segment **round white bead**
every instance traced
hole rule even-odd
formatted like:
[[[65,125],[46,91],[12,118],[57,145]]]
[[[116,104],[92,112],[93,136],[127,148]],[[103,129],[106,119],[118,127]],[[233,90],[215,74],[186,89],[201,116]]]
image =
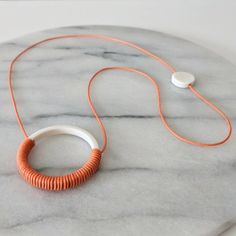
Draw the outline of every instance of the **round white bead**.
[[[172,74],[172,76],[171,80],[174,85],[180,88],[187,88],[189,85],[194,83],[195,79],[194,75],[191,74],[186,72],[176,72]]]

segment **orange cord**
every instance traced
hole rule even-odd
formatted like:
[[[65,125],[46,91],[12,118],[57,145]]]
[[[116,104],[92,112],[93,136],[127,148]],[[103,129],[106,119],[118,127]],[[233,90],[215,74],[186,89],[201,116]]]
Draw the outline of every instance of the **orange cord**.
[[[17,165],[20,173],[24,179],[32,185],[36,187],[48,190],[62,190],[74,187],[84,182],[96,172],[99,166],[102,154],[105,150],[107,145],[107,137],[106,130],[95,108],[91,98],[91,90],[92,82],[96,79],[98,75],[104,72],[114,70],[120,70],[135,73],[142,76],[150,81],[154,87],[157,97],[157,106],[162,122],[167,130],[178,139],[186,143],[202,147],[217,146],[223,144],[230,138],[232,131],[232,127],[229,119],[223,112],[208,100],[201,95],[192,85],[188,87],[192,93],[196,95],[199,99],[219,114],[227,124],[228,130],[227,134],[224,139],[214,143],[204,143],[190,140],[176,133],[168,124],[162,112],[160,94],[160,90],[155,80],[146,73],[136,69],[127,67],[105,67],[95,73],[91,78],[88,84],[87,93],[88,101],[91,109],[100,127],[103,137],[103,145],[101,150],[93,149],[89,160],[79,169],[69,174],[62,176],[45,176],[33,169],[28,162],[28,155],[34,145],[34,141],[29,138],[25,129],[21,118],[18,111],[16,101],[13,90],[12,76],[15,63],[25,54],[32,49],[44,43],[55,40],[69,38],[93,38],[117,43],[136,49],[145,55],[159,62],[172,73],[176,72],[175,68],[161,58],[147,50],[133,43],[116,38],[103,35],[91,34],[84,34],[76,35],[64,35],[52,37],[42,40],[28,47],[22,51],[11,61],[8,73],[8,81],[11,99],[19,126],[25,138],[18,151],[17,158]]]
[[[218,113],[225,121],[228,127],[228,132],[225,138],[220,141],[213,143],[204,143],[190,140],[176,133],[167,123],[161,109],[160,91],[158,86],[154,79],[145,73],[141,71],[127,67],[105,67],[94,74],[90,80],[88,86],[88,98],[90,106],[95,117],[101,129],[104,139],[104,143],[102,149],[103,153],[105,149],[107,144],[107,137],[105,128],[92,102],[91,95],[90,97],[91,84],[98,74],[108,70],[123,70],[135,73],[143,76],[147,79],[151,81],[155,88],[157,95],[158,110],[162,121],[168,131],[177,138],[182,141],[193,145],[200,146],[217,146],[226,142],[230,138],[232,131],[232,126],[228,117],[218,108],[205,98],[190,85],[189,88],[191,92],[192,92],[201,100]],[[71,34],[67,35],[63,35],[52,37],[45,39],[33,44],[22,51],[11,61],[9,70],[8,75],[8,79],[11,98],[14,109],[18,123],[23,134],[26,139],[28,136],[21,119],[17,108],[16,101],[13,90],[12,78],[12,74],[15,63],[25,54],[32,49],[44,43],[55,40],[70,38],[91,38],[114,42],[120,44],[136,49],[147,56],[154,59],[160,63],[165,67],[172,73],[176,72],[175,68],[167,62],[158,56],[147,50],[133,43],[127,41],[112,37],[103,35],[91,34]]]

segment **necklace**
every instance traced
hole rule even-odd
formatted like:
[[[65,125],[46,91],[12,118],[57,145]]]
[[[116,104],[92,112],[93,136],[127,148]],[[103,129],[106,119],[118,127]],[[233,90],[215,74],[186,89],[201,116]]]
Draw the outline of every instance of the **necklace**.
[[[31,45],[22,51],[11,61],[8,73],[8,81],[10,94],[17,121],[24,136],[24,139],[19,148],[17,154],[17,166],[20,174],[27,182],[36,187],[47,190],[63,190],[75,187],[83,183],[91,177],[98,170],[102,156],[107,146],[107,138],[106,129],[95,108],[91,96],[91,90],[93,82],[99,75],[108,71],[125,71],[137,74],[148,80],[154,87],[157,97],[157,108],[162,122],[167,130],[174,136],[181,141],[192,145],[204,147],[211,147],[220,145],[224,143],[230,138],[232,131],[232,127],[229,119],[223,111],[222,111],[196,90],[193,85],[195,78],[191,73],[175,71],[177,70],[162,58],[136,44],[120,39],[108,36],[95,34],[72,34],[70,35],[61,35],[44,39]],[[221,116],[227,125],[228,129],[226,136],[222,139],[213,143],[205,143],[188,139],[175,132],[168,124],[163,114],[161,106],[160,90],[154,78],[153,78],[143,71],[129,67],[120,67],[116,66],[112,67],[106,67],[101,69],[94,74],[89,81],[87,91],[88,102],[93,113],[100,127],[103,138],[103,146],[100,148],[95,138],[87,131],[81,128],[77,127],[63,125],[59,126],[52,126],[41,129],[30,135],[28,135],[18,111],[13,89],[13,72],[16,62],[28,52],[34,48],[50,41],[59,40],[68,38],[74,38],[78,39],[83,38],[90,38],[117,43],[134,49],[158,62],[166,68],[172,74],[171,81],[174,85],[180,88],[187,88],[198,98]],[[83,139],[91,146],[91,153],[87,162],[80,168],[69,174],[62,176],[47,176],[42,174],[31,167],[28,161],[29,154],[33,147],[43,138],[61,134],[73,135]]]

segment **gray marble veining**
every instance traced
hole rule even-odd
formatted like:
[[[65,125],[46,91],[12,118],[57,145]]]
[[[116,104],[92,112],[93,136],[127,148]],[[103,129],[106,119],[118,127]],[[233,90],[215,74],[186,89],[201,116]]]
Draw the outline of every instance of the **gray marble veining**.
[[[216,103],[228,114],[234,126],[236,117],[235,103],[236,99],[236,68],[224,59],[205,49],[188,41],[161,33],[134,28],[99,26],[76,26],[38,32],[0,45],[0,131],[1,148],[0,169],[0,235],[135,235],[214,236],[220,233],[222,227],[236,217],[236,155],[235,134],[225,145],[214,148],[199,148],[182,143],[165,130],[156,109],[156,96],[152,87],[146,80],[135,75],[121,72],[108,72],[94,83],[93,92],[96,107],[103,120],[108,132],[108,148],[103,157],[101,169],[90,181],[78,188],[58,193],[46,192],[30,187],[20,178],[16,169],[15,157],[18,146],[22,139],[10,102],[7,86],[6,74],[9,62],[15,54],[31,43],[52,35],[71,33],[95,33],[104,34],[132,41],[156,53],[171,62],[177,69],[192,72],[197,77],[196,88]],[[71,39],[48,43],[36,49],[26,56],[17,64],[14,76],[14,88],[20,111],[29,134],[40,128],[57,124],[77,125],[90,131],[102,145],[102,140],[98,125],[92,115],[86,99],[86,86],[91,75],[104,66],[117,66],[126,65],[141,69],[154,77],[160,86],[163,109],[170,124],[183,135],[205,141],[213,141],[225,134],[225,125],[218,116],[186,90],[175,88],[170,82],[170,73],[156,62],[129,48],[112,43],[85,39],[81,40]],[[58,136],[41,143],[32,152],[32,166],[46,174],[64,174],[80,166],[87,158],[89,151],[87,144],[75,138],[67,136]]]

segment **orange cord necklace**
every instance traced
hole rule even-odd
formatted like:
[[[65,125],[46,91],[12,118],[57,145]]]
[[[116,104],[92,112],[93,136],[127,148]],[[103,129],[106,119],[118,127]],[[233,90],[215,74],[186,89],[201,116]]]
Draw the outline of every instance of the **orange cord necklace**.
[[[133,43],[113,37],[103,35],[91,34],[72,34],[70,35],[63,35],[47,38],[31,45],[22,51],[11,61],[8,73],[8,81],[10,94],[17,121],[25,139],[21,144],[18,150],[17,157],[17,165],[19,172],[23,178],[33,186],[47,190],[62,190],[74,187],[84,182],[98,170],[103,152],[105,151],[107,144],[107,137],[106,130],[93,104],[91,97],[91,89],[93,81],[98,78],[98,75],[107,71],[116,70],[126,71],[140,75],[147,79],[151,82],[155,89],[157,97],[157,107],[162,121],[167,130],[178,139],[186,143],[197,146],[206,147],[218,146],[224,143],[230,138],[232,131],[232,126],[229,119],[223,111],[222,111],[199,93],[192,85],[194,81],[194,77],[190,74],[185,72],[177,72],[174,67],[160,57],[145,49]],[[160,90],[155,80],[146,73],[134,68],[126,67],[105,67],[95,73],[91,78],[88,84],[87,95],[90,107],[100,127],[103,137],[103,147],[100,149],[94,137],[90,133],[83,129],[77,127],[65,126],[54,126],[42,129],[29,136],[26,131],[18,111],[16,101],[13,90],[13,85],[12,80],[14,67],[17,61],[30,50],[44,43],[55,40],[65,39],[68,38],[90,38],[117,43],[137,50],[143,54],[155,60],[161,64],[172,73],[172,83],[181,88],[187,88],[203,102],[219,114],[223,119],[228,127],[228,131],[225,137],[221,140],[214,143],[205,143],[191,140],[184,137],[175,132],[168,124],[162,112],[160,94]],[[89,143],[92,149],[89,160],[79,169],[69,174],[62,176],[47,176],[40,173],[31,167],[28,161],[28,155],[38,140],[48,136],[57,135],[59,134],[68,134],[77,136],[83,139]]]

